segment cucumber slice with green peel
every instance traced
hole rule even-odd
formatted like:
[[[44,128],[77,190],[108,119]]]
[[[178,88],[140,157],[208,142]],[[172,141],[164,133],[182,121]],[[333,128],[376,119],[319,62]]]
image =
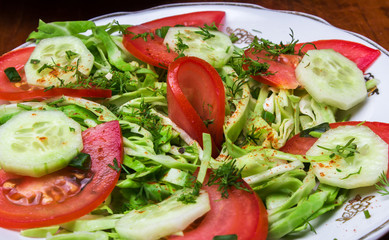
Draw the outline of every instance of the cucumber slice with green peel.
[[[4,124],[0,126],[0,166],[4,171],[26,176],[39,177],[51,173],[67,166],[70,161],[83,149],[83,145],[80,125],[60,111],[51,110],[49,111],[28,111],[22,112],[14,116]]]
[[[59,86],[66,84],[77,82],[77,77],[81,75],[89,75],[94,63],[94,57],[81,40],[73,36],[64,36],[62,37],[56,37],[44,39],[40,41],[34,50],[24,68],[25,70],[27,82],[31,85],[43,87]]]
[[[168,31],[164,39],[164,44],[168,46],[171,51],[175,51],[183,54],[186,56],[192,56],[200,58],[206,61],[216,68],[220,68],[226,64],[232,55],[234,50],[234,46],[228,36],[222,32],[211,30],[205,30],[204,28],[190,27],[171,27]]]
[[[201,191],[199,196],[196,199],[196,203],[186,204],[178,200],[182,193],[191,194],[192,190],[178,191],[175,194],[158,204],[148,206],[139,210],[133,210],[127,214],[116,223],[115,229],[123,239],[149,240],[158,239],[182,231],[195,220],[203,215],[210,210],[210,206],[208,194],[204,191]]]
[[[356,64],[339,53],[331,49],[324,49],[320,50],[309,50],[306,54],[295,70],[296,77],[299,82],[316,101],[345,110],[349,109],[365,100],[367,96],[367,91],[363,74]]]
[[[312,163],[313,170],[320,182],[333,186],[349,189],[370,186],[378,182],[382,173],[386,173],[388,169],[388,144],[384,141],[366,126],[340,126],[334,129],[331,129],[321,135],[314,145],[307,151],[307,155],[315,156],[323,154],[329,155],[336,153],[332,160],[328,162]],[[341,147],[348,146],[352,149],[356,145],[356,152],[345,150]],[[335,152],[336,147],[341,154]]]

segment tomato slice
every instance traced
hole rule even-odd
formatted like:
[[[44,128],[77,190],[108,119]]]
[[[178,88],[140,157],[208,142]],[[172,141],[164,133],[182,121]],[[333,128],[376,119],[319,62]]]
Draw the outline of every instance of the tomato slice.
[[[258,75],[250,76],[255,80],[265,84],[279,88],[286,89],[296,89],[299,85],[295,75],[295,69],[301,59],[301,57],[297,55],[290,55],[282,54],[276,57],[271,56],[265,51],[256,51],[253,49],[247,49],[245,52],[245,56],[261,63],[268,63],[269,65],[268,72],[274,74],[266,75]],[[243,65],[244,69],[246,70],[248,69],[247,65]]]
[[[351,60],[357,64],[357,65],[364,73],[368,67],[379,57],[381,53],[379,50],[371,48],[359,43],[345,40],[335,39],[328,40],[321,40],[309,42],[313,44],[299,43],[295,45],[295,52],[299,52],[300,48],[303,53],[316,48],[317,49],[332,49],[340,53]]]
[[[166,46],[163,43],[163,39],[155,34],[156,29],[166,26],[172,27],[177,25],[203,27],[205,24],[209,25],[214,24],[218,27],[222,22],[225,16],[225,12],[221,11],[204,11],[200,12],[195,12],[179,15],[172,16],[151,21],[143,24],[130,27],[126,30],[129,32],[123,36],[123,44],[128,51],[137,58],[149,64],[166,69],[174,60],[179,55],[172,50],[168,50]],[[134,38],[137,34],[153,33],[153,38],[147,35],[147,42],[142,37]]]
[[[111,90],[103,89],[81,89],[59,88],[53,88],[49,90],[32,86],[27,84],[24,71],[24,67],[35,47],[28,47],[14,50],[5,54],[0,57],[0,99],[11,101],[24,100],[41,99],[64,95],[76,97],[106,98],[111,97]],[[22,79],[20,82],[10,82],[4,71],[7,67],[15,67]]]
[[[87,171],[68,167],[54,173],[38,178],[34,178],[7,173],[0,169],[0,227],[14,229],[21,229],[48,226],[67,222],[78,218],[90,212],[100,205],[109,195],[115,186],[119,177],[119,172],[109,167],[109,164],[114,165],[115,158],[119,167],[123,157],[123,146],[120,126],[118,121],[111,121],[86,130],[82,133],[84,147],[83,152],[91,155],[91,169]]]
[[[213,157],[217,155],[223,141],[223,128],[225,112],[225,93],[223,84],[221,78],[216,70],[208,63],[200,58],[192,57],[182,57],[173,62],[169,67],[167,77],[167,90],[168,112],[169,117],[180,127],[187,132],[190,136],[201,144],[203,144],[202,137],[202,133],[210,133],[213,141]],[[209,122],[208,126],[203,122]]]
[[[172,237],[168,239],[181,240],[206,240],[213,239],[214,236],[236,234],[239,240],[266,240],[268,229],[268,220],[266,208],[262,202],[255,193],[250,193],[243,190],[233,189],[229,191],[229,198],[222,198],[220,192],[217,190],[218,186],[214,185],[203,187],[209,194],[211,209],[205,216],[200,223],[195,229],[184,232],[184,236],[180,237]],[[245,185],[249,188],[247,184]]]

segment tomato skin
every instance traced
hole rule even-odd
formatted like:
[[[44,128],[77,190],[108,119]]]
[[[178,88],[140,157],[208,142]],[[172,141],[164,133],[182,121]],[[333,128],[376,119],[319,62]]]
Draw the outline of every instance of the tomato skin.
[[[21,229],[48,226],[67,222],[78,218],[90,212],[100,205],[108,196],[114,188],[119,177],[119,173],[108,166],[108,163],[112,165],[115,158],[119,165],[121,164],[123,156],[123,147],[121,131],[118,121],[111,121],[86,130],[82,134],[84,145],[83,152],[90,154],[92,162],[91,168],[88,172],[89,176],[93,176],[91,181],[84,186],[77,194],[66,199],[62,202],[57,202],[45,205],[40,204],[24,205],[15,204],[9,201],[5,195],[5,191],[4,182],[12,179],[22,183],[24,189],[30,187],[31,191],[44,189],[47,185],[47,180],[58,181],[65,177],[67,173],[75,171],[70,166],[57,172],[38,178],[27,177],[10,174],[0,170],[0,227],[12,229]]]
[[[266,240],[268,229],[268,219],[267,212],[263,203],[254,192],[247,192],[243,190],[233,189],[229,190],[229,198],[222,198],[217,185],[212,186],[202,187],[208,192],[210,199],[211,209],[205,216],[197,228],[184,233],[184,236],[178,237],[171,237],[168,239],[177,240],[207,240],[211,239],[215,236],[235,234],[237,235],[239,240]],[[247,188],[251,189],[246,183]]]
[[[306,43],[299,43],[295,45],[295,53],[299,52],[300,49],[304,53],[309,50],[318,49],[332,49],[340,53],[352,61],[356,63],[358,67],[364,72],[368,69],[375,60],[379,57],[381,53],[379,50],[371,48],[359,43],[345,40],[335,39],[331,39],[329,40],[320,40],[311,42],[316,46],[314,46],[311,44],[307,44],[301,49],[301,47]]]
[[[179,56],[173,49],[169,50],[167,48],[163,43],[163,39],[155,34],[153,40],[149,35],[146,42],[143,38],[133,39],[135,35],[150,32],[154,33],[156,29],[166,26],[172,27],[177,25],[190,26],[203,27],[205,24],[210,25],[214,23],[217,27],[221,24],[225,16],[225,12],[219,11],[205,11],[201,12],[195,12],[172,16],[155,20],[127,28],[128,33],[123,36],[123,44],[128,51],[137,58],[144,62],[145,62],[154,66],[167,69],[167,67]]]
[[[46,89],[31,86],[26,83],[26,79],[24,71],[24,67],[35,47],[28,47],[26,48],[22,48],[11,51],[5,54],[0,57],[0,99],[11,101],[23,100],[44,99],[64,95],[76,97],[106,98],[111,97],[111,90],[103,89],[96,89],[92,88],[88,89],[53,88],[49,90],[44,90]],[[11,83],[4,72],[4,70],[9,67],[15,67],[22,79],[19,83]]]
[[[266,51],[262,51],[258,52],[252,49],[246,49],[245,52],[245,56],[261,63],[265,63],[265,62],[269,64],[268,72],[273,74],[265,76],[256,75],[251,77],[255,80],[262,83],[279,88],[286,89],[296,89],[299,85],[295,75],[295,69],[297,65],[301,59],[301,57],[297,55],[290,55],[282,54],[277,57],[268,56]],[[247,71],[247,64],[242,67]]]
[[[167,90],[168,112],[169,118],[190,135],[194,139],[203,145],[202,136],[203,133],[210,133],[214,144],[212,148],[213,152],[213,156],[217,156],[224,138],[223,129],[225,109],[225,93],[222,81],[216,70],[208,63],[200,58],[192,57],[182,57],[173,62],[169,67],[167,77]],[[204,122],[204,120],[213,120],[207,127]]]

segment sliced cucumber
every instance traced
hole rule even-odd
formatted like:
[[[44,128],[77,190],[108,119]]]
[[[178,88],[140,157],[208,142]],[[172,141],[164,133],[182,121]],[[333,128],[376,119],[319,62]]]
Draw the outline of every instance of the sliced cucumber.
[[[8,172],[26,176],[39,177],[58,170],[68,165],[69,161],[75,157],[82,149],[83,145],[80,125],[60,111],[28,111],[22,112],[13,117],[4,124],[0,126],[0,162],[1,168]]]
[[[356,138],[351,142],[357,145],[355,156],[344,157],[346,158],[335,155],[334,159],[328,162],[313,163],[312,166],[315,174],[320,182],[333,186],[349,189],[361,187],[370,186],[378,182],[380,175],[387,172],[388,166],[388,144],[384,141],[366,126],[341,126],[334,129],[331,129],[321,135],[317,142],[308,150],[307,155],[315,156],[323,154],[331,154],[334,152],[321,148],[333,149],[339,146],[345,146],[351,139]]]
[[[364,79],[363,72],[358,68],[356,64],[339,53],[331,49],[325,49],[321,50],[309,50],[297,67],[295,71],[297,79],[300,83],[315,100],[321,103],[336,107],[343,110],[347,110],[365,100],[367,96],[367,91]]]
[[[171,51],[181,52],[186,56],[194,56],[202,59],[206,61],[216,68],[219,68],[225,65],[233,53],[234,47],[229,37],[225,34],[219,31],[208,30],[209,35],[200,28],[192,27],[171,27],[168,31],[164,39],[164,44],[168,46]]]
[[[169,235],[182,231],[195,220],[210,210],[210,206],[208,194],[205,192],[201,192],[199,197],[196,198],[196,203],[190,204],[185,204],[182,202],[176,200],[184,193],[188,193],[188,191],[178,191],[172,196],[156,205],[151,205],[139,210],[133,210],[127,214],[117,222],[115,228],[121,237],[125,239],[148,240],[156,240]]]
[[[29,84],[43,87],[58,86],[69,83],[76,82],[78,74],[89,75],[94,63],[94,57],[81,40],[76,37],[70,36],[65,36],[61,37],[54,37],[41,40],[34,50],[25,66],[26,79]]]

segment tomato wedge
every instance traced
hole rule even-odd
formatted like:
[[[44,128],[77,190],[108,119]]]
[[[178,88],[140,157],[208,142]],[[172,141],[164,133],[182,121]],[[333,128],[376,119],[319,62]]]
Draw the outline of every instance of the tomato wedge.
[[[357,64],[357,65],[364,73],[368,67],[379,57],[381,53],[379,50],[371,48],[359,43],[345,40],[335,39],[328,40],[321,40],[309,42],[313,44],[299,43],[295,45],[295,52],[299,52],[300,49],[304,53],[310,50],[315,49],[332,49],[340,53],[351,60]]]
[[[14,229],[21,229],[48,226],[62,223],[70,221],[80,217],[90,212],[100,205],[108,196],[115,186],[119,177],[119,172],[109,167],[110,164],[114,165],[115,158],[119,167],[123,157],[123,146],[120,126],[118,121],[111,121],[86,130],[82,133],[84,147],[83,152],[91,155],[91,169],[87,171],[68,167],[54,173],[38,178],[26,177],[8,173],[0,169],[0,227]]]
[[[297,55],[292,55],[282,54],[276,57],[270,56],[266,51],[262,51],[258,52],[253,49],[247,49],[245,52],[245,56],[254,60],[261,63],[268,63],[269,65],[268,72],[274,74],[266,75],[256,75],[250,76],[255,80],[265,84],[279,88],[286,89],[293,89],[298,88],[299,84],[295,76],[295,69],[301,59],[301,57]],[[244,69],[246,70],[248,69],[247,65],[243,65]]]
[[[163,43],[163,39],[154,33],[156,29],[167,26],[172,27],[177,25],[201,27],[205,24],[209,25],[214,24],[218,27],[222,22],[225,16],[225,12],[221,11],[203,11],[201,12],[195,12],[179,15],[172,16],[151,21],[143,24],[130,27],[127,30],[128,34],[125,34],[123,40],[123,44],[127,50],[137,58],[149,64],[166,69],[174,60],[179,55],[172,50],[168,50],[166,46]],[[143,37],[135,37],[146,33],[153,33],[153,39],[149,34],[146,41]]]
[[[168,112],[169,117],[180,127],[187,132],[190,136],[201,144],[203,144],[202,137],[202,133],[210,133],[213,141],[213,157],[217,155],[223,141],[223,129],[225,110],[225,93],[223,84],[221,78],[216,70],[208,63],[200,58],[192,57],[182,57],[173,62],[169,67],[167,77],[167,90]],[[205,122],[208,123],[207,127]]]
[[[184,230],[184,236],[180,237],[174,237],[168,238],[174,240],[206,240],[213,239],[214,236],[236,234],[239,240],[266,240],[268,229],[268,220],[266,208],[262,202],[255,193],[250,193],[243,190],[233,189],[229,191],[229,198],[222,198],[220,193],[217,189],[217,185],[203,187],[208,192],[211,206],[211,210],[207,213],[198,226],[194,229],[186,232]],[[247,184],[245,185],[249,188]]]
[[[47,90],[31,86],[27,84],[24,72],[24,67],[35,47],[28,47],[14,50],[5,54],[0,57],[0,99],[11,101],[24,100],[41,99],[64,95],[76,97],[106,98],[111,97],[111,90],[103,89],[81,89],[59,88],[54,88]],[[20,82],[10,82],[4,71],[9,67],[15,67],[22,79]]]

